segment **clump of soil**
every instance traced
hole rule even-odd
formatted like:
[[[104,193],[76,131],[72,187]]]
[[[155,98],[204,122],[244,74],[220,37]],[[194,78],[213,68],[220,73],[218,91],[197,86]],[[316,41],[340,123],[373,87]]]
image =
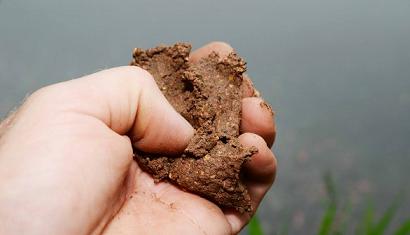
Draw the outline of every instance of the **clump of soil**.
[[[241,168],[251,155],[257,152],[256,148],[246,148],[240,144],[238,140],[241,115],[242,81],[242,76],[246,69],[246,63],[235,53],[229,54],[226,58],[222,58],[215,52],[195,63],[190,63],[188,58],[191,48],[190,44],[178,43],[172,46],[160,46],[147,50],[143,50],[138,48],[134,50],[131,65],[139,66],[151,73],[167,99],[180,114],[189,121],[197,131],[182,155],[177,157],[168,157],[164,155],[145,153],[135,149],[135,158],[141,167],[152,174],[156,180],[167,180],[186,190],[200,195],[212,201],[222,207],[234,208],[240,212],[251,211],[251,200],[245,185],[241,180]]]

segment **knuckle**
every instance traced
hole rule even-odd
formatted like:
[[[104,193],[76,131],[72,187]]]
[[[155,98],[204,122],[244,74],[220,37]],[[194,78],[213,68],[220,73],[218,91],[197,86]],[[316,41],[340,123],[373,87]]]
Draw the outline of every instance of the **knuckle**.
[[[119,72],[124,76],[118,76],[122,79],[125,80],[126,83],[131,84],[140,83],[138,84],[152,85],[156,84],[154,79],[152,75],[146,70],[138,66],[122,66],[122,67],[115,68],[119,70]]]

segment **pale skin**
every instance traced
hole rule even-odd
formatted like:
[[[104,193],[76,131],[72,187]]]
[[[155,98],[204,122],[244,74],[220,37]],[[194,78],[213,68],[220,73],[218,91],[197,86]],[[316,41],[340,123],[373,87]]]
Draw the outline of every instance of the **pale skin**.
[[[175,155],[183,151],[194,133],[192,126],[176,112],[163,96],[149,73],[137,67],[126,66],[106,70],[80,78],[42,88],[31,95],[18,110],[0,123],[0,234],[59,234],[63,235],[82,234],[210,234],[215,235],[236,234],[247,224],[253,213],[241,214],[229,209],[221,209],[211,202],[165,182],[155,184],[151,176],[141,170],[133,160],[133,146],[147,152]],[[246,79],[243,92],[240,142],[246,146],[256,146],[259,151],[244,167],[246,181],[255,210],[274,181],[276,170],[276,160],[270,149],[274,141],[276,131],[272,112],[260,105],[263,100],[259,97],[251,97],[250,80]],[[214,50],[225,56],[233,49],[225,43],[213,42],[191,53],[190,59],[193,63]]]

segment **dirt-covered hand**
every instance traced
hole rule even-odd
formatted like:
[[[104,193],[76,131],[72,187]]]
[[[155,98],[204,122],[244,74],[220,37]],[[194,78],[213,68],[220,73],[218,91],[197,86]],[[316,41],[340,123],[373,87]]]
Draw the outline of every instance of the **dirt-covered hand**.
[[[0,234],[217,234],[236,234],[249,220],[252,214],[242,214],[229,210],[222,210],[214,204],[198,196],[184,191],[166,182],[155,184],[151,176],[143,172],[133,160],[132,144],[145,152],[177,154],[183,151],[193,135],[194,130],[171,106],[160,92],[150,74],[136,67],[121,67],[103,71],[81,78],[43,88],[31,95],[21,107],[0,124]],[[259,150],[245,166],[246,182],[255,210],[273,182],[276,170],[276,161],[270,148],[274,141],[275,129],[273,113],[263,100],[256,95],[249,79],[245,79],[244,93],[246,97],[242,101],[241,143],[246,146],[256,146]],[[194,61],[214,51],[227,55],[233,48],[224,43],[212,43],[193,53],[190,59]]]

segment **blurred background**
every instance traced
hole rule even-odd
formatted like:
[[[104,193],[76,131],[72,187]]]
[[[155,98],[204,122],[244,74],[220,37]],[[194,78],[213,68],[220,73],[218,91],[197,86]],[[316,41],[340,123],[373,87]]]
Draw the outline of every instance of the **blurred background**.
[[[320,225],[326,209],[327,197],[323,179],[325,173],[332,175],[338,197],[349,213],[347,227],[351,234],[369,204],[375,205],[375,216],[380,216],[399,194],[404,196],[393,222],[397,224],[410,217],[410,75],[410,2],[406,0],[273,0],[257,1],[231,0],[227,1],[157,0],[136,1],[78,0],[63,1],[45,0],[0,0],[0,119],[4,117],[30,93],[45,85],[74,78],[106,68],[128,64],[133,47],[152,47],[160,43],[171,44],[178,41],[191,42],[195,49],[210,41],[219,40],[229,42],[248,63],[248,71],[264,98],[270,102],[277,113],[278,137],[274,150],[280,163],[277,180],[258,211],[265,234],[276,234],[285,229],[290,234],[314,234]]]

